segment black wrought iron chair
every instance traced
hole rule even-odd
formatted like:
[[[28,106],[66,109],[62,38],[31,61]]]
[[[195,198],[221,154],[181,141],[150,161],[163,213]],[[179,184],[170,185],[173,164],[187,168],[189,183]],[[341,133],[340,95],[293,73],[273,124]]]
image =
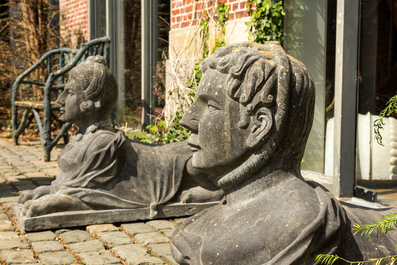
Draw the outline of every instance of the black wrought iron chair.
[[[41,145],[42,143],[44,151],[44,161],[49,161],[51,151],[63,136],[65,144],[69,141],[67,132],[71,124],[60,121],[58,117],[59,114],[54,112],[60,109],[60,105],[55,102],[56,98],[61,94],[65,86],[65,81],[70,70],[91,55],[102,55],[109,62],[110,38],[106,37],[96,39],[92,40],[82,45],[80,49],[61,48],[52,50],[46,53],[33,65],[17,78],[12,87],[12,116],[13,138],[14,144],[18,145],[18,138],[35,118],[40,135]],[[43,101],[37,101],[29,100],[29,96],[23,95],[27,90],[26,88],[33,85],[44,88]],[[47,78],[45,83],[35,80],[31,80],[35,77],[29,77],[33,72],[43,65],[45,65]],[[61,124],[61,128],[58,134],[52,137],[53,130],[50,125],[54,120]],[[21,118],[18,118],[19,108],[25,108]]]

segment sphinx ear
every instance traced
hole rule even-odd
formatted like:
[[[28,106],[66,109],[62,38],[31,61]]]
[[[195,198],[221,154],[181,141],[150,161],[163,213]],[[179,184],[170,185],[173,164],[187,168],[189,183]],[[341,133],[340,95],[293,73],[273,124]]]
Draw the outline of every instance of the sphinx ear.
[[[251,132],[248,137],[246,141],[247,146],[250,148],[254,148],[256,147],[264,141],[266,140],[273,125],[273,119],[272,112],[267,108],[264,107],[257,110],[254,117],[251,118],[252,123],[250,127],[251,128]]]
[[[93,107],[93,102],[90,100],[85,100],[87,101],[83,101],[80,105],[80,110],[83,112],[87,112],[91,110],[92,108],[93,110],[94,105]]]

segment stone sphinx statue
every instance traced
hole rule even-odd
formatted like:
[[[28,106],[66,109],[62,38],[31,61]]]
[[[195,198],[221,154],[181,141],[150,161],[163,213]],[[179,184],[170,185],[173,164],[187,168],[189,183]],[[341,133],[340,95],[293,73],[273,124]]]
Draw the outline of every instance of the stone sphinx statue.
[[[19,199],[20,207],[25,217],[36,217],[59,212],[93,210],[122,209],[132,209],[146,207],[150,207],[150,217],[155,217],[158,213],[158,206],[171,202],[196,203],[221,200],[224,191],[219,190],[210,179],[206,179],[204,174],[191,166],[191,159],[192,153],[189,146],[185,143],[178,143],[160,146],[144,144],[127,139],[123,132],[113,129],[110,120],[111,114],[116,105],[118,94],[117,84],[114,77],[106,66],[105,60],[100,56],[92,56],[72,70],[64,91],[57,101],[61,106],[61,121],[77,124],[79,130],[70,143],[65,146],[58,158],[60,172],[50,186],[41,186],[36,189],[22,192]]]
[[[196,93],[196,98],[190,109],[181,120],[181,124],[193,132],[187,141],[193,150],[192,165],[211,176],[225,193],[225,198],[222,202],[187,219],[179,226],[172,236],[171,247],[173,256],[179,264],[316,264],[315,259],[318,254],[335,254],[351,260],[360,260],[382,256],[395,252],[394,247],[397,238],[390,232],[387,237],[369,238],[352,235],[352,224],[356,222],[362,224],[379,220],[382,212],[343,205],[319,185],[309,185],[302,177],[300,167],[313,118],[315,90],[312,78],[302,63],[286,54],[277,42],[267,42],[266,44],[244,43],[233,44],[219,49],[200,64],[203,76]]]

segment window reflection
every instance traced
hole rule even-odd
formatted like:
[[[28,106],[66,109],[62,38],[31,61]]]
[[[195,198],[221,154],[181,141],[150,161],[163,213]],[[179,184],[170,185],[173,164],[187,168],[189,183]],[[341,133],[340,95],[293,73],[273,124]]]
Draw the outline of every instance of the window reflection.
[[[379,116],[380,111],[385,108],[385,105],[389,98],[397,93],[397,1],[387,0],[361,0],[361,20],[359,66],[359,82],[357,128],[357,151],[356,172],[357,184],[364,185],[372,187],[396,184],[397,178],[397,121],[394,116],[384,120],[386,124],[381,132],[384,146],[378,145],[374,139],[373,127],[373,123]]]
[[[326,143],[327,125],[327,121],[333,117],[334,89],[333,82],[334,78],[335,56],[335,32],[336,0],[286,0],[284,4],[286,15],[284,19],[285,23],[285,35],[284,48],[287,53],[303,62],[306,66],[313,77],[316,88],[316,101],[314,122],[313,126],[306,149],[302,169],[314,171],[320,173],[324,173],[326,165],[326,144],[333,147],[333,137],[329,137]]]

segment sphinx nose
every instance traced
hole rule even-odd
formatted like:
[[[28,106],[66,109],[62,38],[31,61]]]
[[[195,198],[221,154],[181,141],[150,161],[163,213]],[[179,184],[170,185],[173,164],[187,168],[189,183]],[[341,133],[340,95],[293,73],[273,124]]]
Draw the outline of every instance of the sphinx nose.
[[[66,92],[64,90],[61,95],[60,95],[56,101],[58,104],[64,105],[65,103]]]
[[[192,107],[184,114],[183,118],[180,121],[180,125],[181,125],[186,128],[193,132],[198,132],[198,121],[195,117]]]

